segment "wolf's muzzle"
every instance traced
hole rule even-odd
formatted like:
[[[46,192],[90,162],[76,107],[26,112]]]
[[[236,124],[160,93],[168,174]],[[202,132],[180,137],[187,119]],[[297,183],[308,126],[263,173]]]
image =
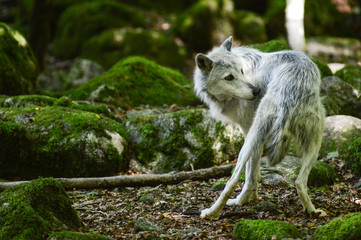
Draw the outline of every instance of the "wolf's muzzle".
[[[251,86],[252,90],[252,92],[254,96],[255,97],[259,95],[261,91],[261,89],[253,86]]]

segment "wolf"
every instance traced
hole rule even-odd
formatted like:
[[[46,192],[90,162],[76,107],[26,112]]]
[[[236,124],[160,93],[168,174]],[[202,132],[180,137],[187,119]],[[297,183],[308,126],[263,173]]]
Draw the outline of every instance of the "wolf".
[[[317,159],[321,144],[325,118],[325,111],[320,99],[320,89],[321,79],[318,67],[303,53],[290,50],[286,50],[270,53],[265,53],[249,47],[244,46],[232,48],[232,37],[228,37],[220,46],[215,48],[205,55],[201,53],[197,54],[195,59],[196,65],[194,76],[194,90],[196,94],[203,102],[207,104],[213,117],[220,120],[236,124],[243,130],[245,137],[244,144],[239,153],[237,163],[233,173],[220,196],[210,208],[201,211],[201,217],[218,217],[224,205],[241,205],[258,199],[258,182],[260,178],[260,158],[264,152],[269,158],[269,165],[273,166],[280,162],[285,157],[292,139],[299,153],[302,164],[295,185],[302,205],[308,214],[315,213],[321,216],[326,216],[325,211],[314,207],[307,192],[307,182],[310,171]],[[245,168],[246,179],[241,193],[234,199],[228,199],[236,187],[241,171]]]

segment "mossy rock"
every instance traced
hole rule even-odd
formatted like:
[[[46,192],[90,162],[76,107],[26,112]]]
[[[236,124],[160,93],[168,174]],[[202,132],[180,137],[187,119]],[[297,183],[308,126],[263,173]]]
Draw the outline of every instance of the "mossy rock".
[[[50,236],[46,239],[49,240],[112,240],[113,238],[108,237],[101,235],[93,233],[81,233],[65,231],[60,231],[62,232],[55,232],[49,235]]]
[[[12,95],[27,94],[35,92],[35,84],[38,73],[37,61],[30,47],[24,37],[18,32],[12,29],[5,24],[0,22],[0,90],[0,94]]]
[[[168,104],[176,104],[181,105],[198,104],[199,100],[196,98],[191,89],[191,84],[180,72],[160,66],[153,62],[142,57],[129,57],[120,61],[105,73],[76,88],[72,89],[65,94],[71,98],[77,100],[87,100],[104,103],[127,109],[144,104],[154,106]]]
[[[119,2],[107,0],[100,0],[96,1],[86,2],[73,5],[66,9],[61,16],[59,20],[53,44],[53,55],[63,58],[72,58],[78,56],[85,41],[105,30],[113,28],[126,26],[145,27],[146,23],[138,10],[125,4]]]
[[[346,82],[353,86],[353,87],[361,92],[361,66],[360,66],[356,64],[347,64],[345,67],[339,70],[335,73],[335,76],[339,77],[345,81]]]
[[[187,170],[191,169],[191,164],[196,169],[218,165],[223,163],[230,159],[234,159],[243,143],[243,139],[242,134],[239,129],[223,124],[213,119],[208,111],[199,109],[200,110],[185,110],[172,113],[157,115],[133,117],[125,122],[125,128],[128,132],[135,145],[134,152],[136,158],[148,171],[160,173],[174,171]]]
[[[231,18],[233,9],[233,3],[229,0],[201,0],[194,4],[182,14],[177,19],[174,25],[175,32],[184,40],[188,48],[198,51],[207,51],[224,39],[224,36],[228,36],[233,35],[233,27],[231,22]]]
[[[326,117],[322,143],[319,153],[320,157],[327,157],[329,153],[334,152],[342,154],[342,155],[346,153],[349,146],[349,143],[356,139],[361,138],[361,119],[356,118],[351,116],[341,115],[337,115],[331,116]]]
[[[324,77],[332,76],[333,74],[329,66],[321,61],[313,57],[310,59],[316,64],[320,71],[321,75],[321,79],[326,78]]]
[[[311,187],[319,187],[327,185],[332,185],[335,181],[337,177],[335,171],[331,166],[324,162],[318,161],[317,161],[315,165],[312,168],[309,175],[307,185]],[[295,169],[295,175],[297,176],[300,170],[300,167]]]
[[[321,89],[320,94],[321,92],[321,100],[325,107],[327,115],[348,115],[356,117],[361,118],[361,105],[360,96],[357,90],[351,85],[339,78],[334,76],[330,76],[322,79]]]
[[[343,160],[345,161],[347,167],[356,175],[360,177],[361,177],[361,137],[351,140],[346,144],[344,144],[340,151],[340,152],[343,156]],[[358,135],[361,135],[361,131],[358,131]]]
[[[284,50],[291,50],[291,49],[287,44],[286,42],[278,40],[272,40],[265,43],[259,44],[253,44],[249,46],[251,47],[260,50],[260,51],[268,53],[273,52]]]
[[[95,113],[100,114],[113,119],[116,119],[116,117],[110,110],[107,106],[103,104],[97,105],[92,105],[84,103],[83,104],[79,104],[73,101],[67,97],[62,97],[58,99],[47,96],[37,95],[18,95],[20,96],[7,97],[9,96],[0,97],[0,107],[7,108],[20,108],[32,105],[41,107],[50,106],[56,106],[67,107],[73,109],[81,110]]]
[[[300,237],[300,233],[296,227],[290,224],[281,221],[269,220],[243,220],[238,222],[235,227],[233,231],[233,235],[235,239],[242,240],[268,240],[272,239],[276,236],[276,239],[291,238],[295,239]]]
[[[339,239],[356,240],[361,239],[361,215],[360,211],[355,213],[350,213],[342,217],[335,218],[327,224],[317,229],[314,235],[313,239],[318,240],[334,240]]]
[[[82,57],[90,59],[99,63],[104,67],[109,68],[121,59],[128,56],[137,55],[145,57],[158,63],[165,66],[172,67],[180,69],[184,64],[186,60],[187,54],[185,47],[178,44],[173,37],[153,31],[144,30],[140,29],[122,28],[120,29],[113,29],[105,31],[100,34],[93,37],[84,43],[82,50]]]
[[[76,212],[72,207],[71,202],[60,182],[51,178],[47,179],[41,178],[28,183],[24,183],[8,189],[0,194],[0,239],[43,239],[44,235],[51,233],[53,230],[64,229],[71,229],[75,230],[81,227],[81,222]]]
[[[14,178],[31,179],[39,176],[68,177],[108,176],[127,169],[129,161],[127,134],[119,123],[100,114],[59,106],[48,106],[42,107],[31,105],[25,107],[15,108],[0,108],[0,133],[2,137],[2,143],[0,147],[0,178]]]
[[[241,40],[243,44],[255,43],[259,42],[263,42],[267,41],[266,29],[265,28],[265,23],[262,17],[252,12],[248,11],[240,10],[235,11],[233,16],[232,23],[234,27],[234,34],[237,39]]]

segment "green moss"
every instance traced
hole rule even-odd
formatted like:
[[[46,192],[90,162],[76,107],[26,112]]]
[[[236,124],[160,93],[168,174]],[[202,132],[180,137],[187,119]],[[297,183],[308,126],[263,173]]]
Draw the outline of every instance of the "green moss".
[[[28,94],[34,92],[36,79],[38,74],[37,62],[30,47],[23,36],[18,32],[10,28],[5,24],[0,22],[0,93],[3,94],[9,95]]]
[[[267,38],[265,27],[265,23],[261,16],[249,11],[235,11],[232,22],[234,27],[234,33],[236,38],[247,44],[249,43],[266,42]]]
[[[348,83],[352,85],[356,89],[361,91],[361,66],[360,66],[356,64],[349,64],[351,65],[347,65],[343,68],[339,70],[335,73],[335,76],[339,77]]]
[[[61,231],[63,232],[55,232],[50,235],[47,239],[50,240],[55,240],[53,239],[60,240],[109,240],[114,239],[109,237],[108,237],[93,233],[81,233],[65,231]]]
[[[19,95],[21,96],[8,97],[4,97],[0,98],[0,107],[9,108],[19,108],[29,106],[29,105],[45,107],[46,106],[56,106],[67,107],[72,109],[76,109],[94,113],[101,114],[112,119],[116,119],[115,114],[111,113],[107,106],[103,104],[98,105],[82,104],[78,104],[73,101],[67,97],[62,97],[58,99],[46,96],[38,95]]]
[[[321,75],[321,79],[325,78],[323,77],[331,76],[333,75],[331,70],[328,66],[328,65],[322,62],[315,58],[311,58],[312,61],[316,64],[320,71]]]
[[[141,15],[138,10],[125,4],[119,2],[107,0],[86,2],[73,5],[66,9],[59,20],[57,30],[53,44],[53,51],[54,55],[64,58],[71,58],[80,54],[81,48],[86,40],[104,30],[113,28],[126,26],[143,27],[146,25],[144,18]]]
[[[290,224],[281,221],[267,220],[243,220],[238,222],[235,227],[233,231],[233,235],[235,239],[243,240],[266,240],[273,239],[275,235],[277,239],[288,238],[300,238],[300,233],[296,227]]]
[[[350,213],[342,217],[335,218],[327,224],[321,227],[316,231],[313,239],[318,240],[334,240],[338,239],[351,240],[356,240],[361,239],[361,215],[360,211],[355,213]]]
[[[53,230],[61,228],[64,229],[77,229],[82,225],[76,211],[71,207],[71,202],[61,184],[57,181],[53,179],[38,179],[29,183],[25,183],[8,189],[0,194],[0,239],[42,239],[44,235],[49,233]]]
[[[0,176],[7,178],[17,177],[26,178],[33,178],[39,176],[69,177],[84,176],[101,176],[114,174],[127,168],[129,160],[127,154],[128,148],[126,143],[127,139],[127,135],[122,126],[113,120],[98,114],[64,107],[53,106],[47,107],[28,106],[23,108],[4,108],[0,110],[0,130],[5,143],[0,145]],[[122,143],[124,148],[124,154],[120,155],[118,151],[111,142],[111,137],[107,131],[117,133],[126,140]]]
[[[160,64],[168,67],[181,68],[186,60],[187,54],[185,47],[177,44],[174,38],[154,31],[150,31],[139,29],[134,29],[124,28],[122,29],[113,29],[105,31],[100,34],[93,37],[84,43],[82,50],[82,57],[93,60],[107,68],[109,68],[121,59],[133,55],[138,55],[143,56]]]
[[[342,155],[347,167],[352,170],[353,173],[358,176],[361,176],[361,137],[355,139],[351,139],[346,143],[344,144],[340,151]]]
[[[262,44],[253,44],[249,46],[257,49],[263,52],[268,52],[266,53],[272,52],[284,50],[291,50],[291,48],[285,42],[277,40],[273,40]]]
[[[227,180],[220,180],[216,182],[212,185],[211,189],[214,191],[219,191],[223,190],[227,182]]]
[[[90,100],[105,103],[124,108],[129,108],[143,104],[152,105],[158,105],[171,104],[175,103],[179,105],[186,105],[199,103],[199,101],[188,87],[192,84],[180,73],[171,69],[160,66],[153,62],[141,57],[130,57],[120,61],[116,64],[107,72],[76,88],[72,89],[65,94],[71,98],[77,100]]]
[[[310,174],[308,178],[308,186],[316,187],[320,187],[326,185],[332,185],[335,181],[337,176],[334,169],[329,165],[326,163],[319,161],[318,160],[311,170]]]

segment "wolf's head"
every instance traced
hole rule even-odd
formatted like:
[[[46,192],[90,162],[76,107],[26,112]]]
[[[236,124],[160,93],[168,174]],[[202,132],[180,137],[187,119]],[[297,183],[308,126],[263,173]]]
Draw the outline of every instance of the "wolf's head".
[[[206,96],[217,99],[219,101],[228,101],[235,99],[253,100],[260,94],[261,89],[254,86],[248,82],[243,70],[242,59],[233,52],[232,51],[232,37],[228,37],[221,46],[214,49],[206,55],[199,53],[195,59],[197,66],[194,77],[196,94],[203,100],[205,100]]]

